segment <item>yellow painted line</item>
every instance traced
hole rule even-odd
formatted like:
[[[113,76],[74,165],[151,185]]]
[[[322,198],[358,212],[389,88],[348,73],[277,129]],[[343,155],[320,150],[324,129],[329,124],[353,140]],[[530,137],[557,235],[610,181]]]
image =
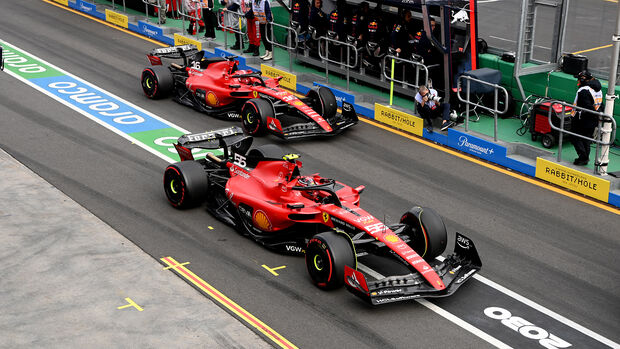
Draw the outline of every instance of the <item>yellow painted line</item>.
[[[181,276],[204,292],[215,301],[226,308],[248,324],[263,334],[279,347],[292,349],[297,347],[285,338],[254,316],[199,277],[184,266],[180,265],[173,257],[165,257],[160,259],[169,266]]]
[[[213,230],[214,228],[212,226],[208,226],[208,228],[209,230]]]
[[[190,262],[184,262],[186,263],[181,263],[179,264],[166,267],[163,268],[163,270],[166,270],[180,266],[184,266],[190,264]]]
[[[124,299],[129,303],[126,305],[125,305],[117,307],[118,310],[130,307],[134,307],[135,308],[139,311],[143,311],[144,309],[135,303],[132,299],[128,297]]]
[[[466,160],[508,175],[563,195],[608,211],[620,215],[620,209],[586,198],[565,190],[537,180],[502,168],[476,159],[462,154],[421,138],[416,137],[368,119],[362,117],[360,120],[393,133],[427,145],[439,150],[446,152]],[[166,45],[162,43],[124,29],[80,12],[50,1],[51,0],[42,0],[42,1],[67,10],[91,19],[115,29],[119,30],[134,36],[165,47]],[[298,96],[303,96],[298,93],[293,93]],[[591,50],[603,48],[603,46],[598,48],[590,49]],[[587,51],[577,51],[579,52],[588,52]]]
[[[161,42],[157,41],[136,33],[129,30],[115,25],[110,23],[73,9],[64,6],[60,4],[54,2],[50,0],[42,0],[42,1],[55,6],[66,10],[79,15],[110,27],[139,38],[145,40],[163,47],[167,47],[168,45]]]
[[[572,53],[575,54],[579,54],[594,51],[596,50],[608,48],[614,46],[611,44],[607,44],[609,45],[605,45],[593,48],[580,51],[574,52]]]
[[[279,274],[275,272],[277,270],[286,268],[286,266],[282,266],[271,268],[264,264],[261,266],[266,269],[275,276],[279,276]]]

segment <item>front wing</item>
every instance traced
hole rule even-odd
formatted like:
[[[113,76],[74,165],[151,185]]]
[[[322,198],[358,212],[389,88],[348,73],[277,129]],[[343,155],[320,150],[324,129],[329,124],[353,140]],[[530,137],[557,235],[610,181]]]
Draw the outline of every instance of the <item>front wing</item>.
[[[457,233],[455,244],[454,254],[447,257],[442,261],[436,260],[428,263],[437,273],[446,286],[442,291],[434,288],[417,272],[404,275],[391,276],[380,279],[370,280],[369,275],[345,265],[345,286],[351,292],[374,305],[389,303],[420,298],[430,298],[451,296],[462,285],[481,269],[481,262],[473,242],[465,236]]]
[[[336,135],[348,128],[357,124],[359,120],[354,108],[352,104],[343,101],[342,106],[342,113],[338,113],[328,121],[333,130],[332,132],[328,132],[323,129],[314,121],[306,121],[299,123],[293,123],[289,125],[282,125],[282,133],[279,135],[286,139],[300,138],[316,136],[327,136]]]

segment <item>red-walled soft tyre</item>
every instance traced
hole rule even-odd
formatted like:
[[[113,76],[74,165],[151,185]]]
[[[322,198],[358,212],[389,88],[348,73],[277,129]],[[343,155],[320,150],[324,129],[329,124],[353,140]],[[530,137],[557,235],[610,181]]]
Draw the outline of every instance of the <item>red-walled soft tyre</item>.
[[[158,99],[167,97],[171,92],[173,88],[173,78],[171,73],[168,68],[161,66],[151,66],[153,67],[148,67],[143,70],[141,78],[141,84],[144,92],[147,97],[153,99]]]
[[[164,190],[167,197],[172,206],[182,209],[196,206],[206,200],[208,188],[208,180],[203,166],[199,163],[195,161],[185,161],[172,164],[167,167],[164,174]]]
[[[268,117],[275,118],[275,112],[271,103],[264,99],[257,98],[249,100],[243,105],[241,113],[242,117],[242,124],[244,129],[249,135],[258,136],[265,134],[267,130],[267,123]]]
[[[307,244],[305,260],[308,272],[312,280],[316,286],[322,289],[334,289],[343,286],[344,282],[344,271],[345,265],[356,268],[354,251],[351,242],[346,236],[332,231],[316,234]]]

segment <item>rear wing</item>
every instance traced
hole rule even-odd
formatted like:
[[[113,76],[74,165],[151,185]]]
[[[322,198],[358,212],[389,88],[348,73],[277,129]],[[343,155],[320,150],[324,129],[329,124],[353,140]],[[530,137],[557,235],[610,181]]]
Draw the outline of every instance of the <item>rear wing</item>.
[[[198,50],[197,46],[190,44],[177,46],[163,47],[154,49],[147,54],[148,59],[152,65],[162,65],[161,58],[176,59],[184,59],[184,65],[187,66],[189,61],[194,61],[202,59],[205,51]]]
[[[186,134],[178,138],[178,143],[174,145],[182,161],[189,160],[193,160],[191,149],[223,149],[225,159],[229,158],[230,151],[244,155],[251,146],[253,138],[243,133],[243,129],[234,125],[233,127],[226,128],[194,134]]]

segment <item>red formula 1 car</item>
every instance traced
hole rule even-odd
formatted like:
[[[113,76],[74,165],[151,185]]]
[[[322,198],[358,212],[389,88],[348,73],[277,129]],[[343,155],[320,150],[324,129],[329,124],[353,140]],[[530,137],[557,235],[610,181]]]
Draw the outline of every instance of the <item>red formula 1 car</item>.
[[[422,297],[441,297],[451,295],[481,268],[481,262],[473,242],[463,235],[456,233],[454,253],[441,261],[436,258],[444,252],[447,242],[446,228],[440,216],[433,209],[416,206],[404,213],[398,223],[387,225],[358,206],[364,186],[351,187],[332,179],[322,177],[317,174],[306,176],[300,172],[302,165],[296,154],[287,154],[278,147],[272,144],[250,149],[252,138],[245,135],[240,128],[235,127],[205,133],[183,135],[175,146],[182,160],[167,167],[164,174],[164,190],[169,201],[174,207],[185,208],[206,202],[207,210],[217,218],[258,242],[281,253],[304,255],[309,276],[318,287],[326,289],[344,286],[353,293],[374,304],[380,304]],[[210,149],[223,148],[224,156],[217,157],[209,153],[206,159],[193,160],[191,153],[194,148]]]
[[[338,113],[336,98],[330,89],[318,86],[311,89],[304,98],[300,98],[279,87],[279,78],[264,79],[259,72],[248,70],[238,70],[238,63],[235,56],[204,58],[204,51],[198,51],[193,44],[173,47],[153,49],[148,55],[151,66],[144,69],[141,78],[142,88],[147,97],[155,99],[173,95],[175,101],[214,116],[234,120],[242,120],[244,129],[251,135],[259,135],[269,132],[286,139],[325,135],[334,135],[358,123],[358,117],[351,103],[343,102],[342,113]],[[183,66],[172,62],[168,67],[162,66],[162,58],[183,59]]]

